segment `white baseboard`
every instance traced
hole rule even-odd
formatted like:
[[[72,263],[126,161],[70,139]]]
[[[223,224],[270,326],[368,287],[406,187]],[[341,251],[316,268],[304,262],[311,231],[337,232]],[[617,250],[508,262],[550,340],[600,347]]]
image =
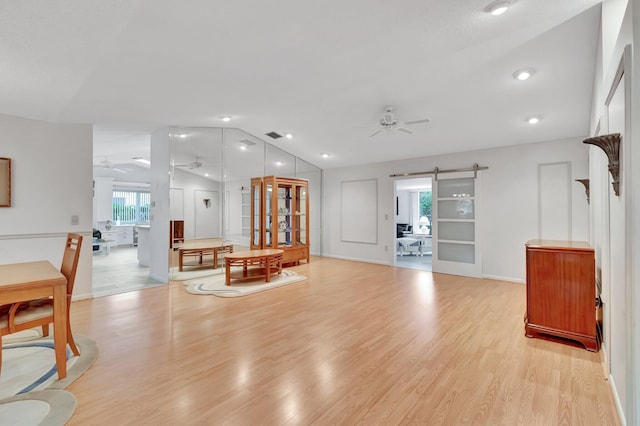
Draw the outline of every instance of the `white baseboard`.
[[[167,276],[159,276],[155,274],[150,273],[149,276],[149,277],[158,281],[163,284],[167,284],[168,283],[168,279]]]
[[[506,277],[493,275],[484,274],[483,273],[482,278],[491,279],[495,280],[512,282],[525,284],[523,283],[527,282],[523,279],[510,277]]]
[[[74,294],[72,297],[72,301],[78,301],[82,300],[91,299],[94,297],[93,293],[87,293],[78,295]]]
[[[353,261],[361,262],[366,263],[378,264],[383,265],[390,266],[389,262],[370,260],[372,259],[364,259],[351,257],[343,256],[332,255],[324,254],[323,257],[333,258],[337,259]]]
[[[617,392],[613,376],[609,375],[608,381],[618,416],[621,426],[625,426],[627,425],[625,416],[623,408]]]

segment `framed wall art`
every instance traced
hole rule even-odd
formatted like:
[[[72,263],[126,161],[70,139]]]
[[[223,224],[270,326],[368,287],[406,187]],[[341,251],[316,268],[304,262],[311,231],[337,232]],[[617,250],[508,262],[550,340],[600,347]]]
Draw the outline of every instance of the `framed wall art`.
[[[0,157],[0,207],[11,207],[11,158],[4,158]]]

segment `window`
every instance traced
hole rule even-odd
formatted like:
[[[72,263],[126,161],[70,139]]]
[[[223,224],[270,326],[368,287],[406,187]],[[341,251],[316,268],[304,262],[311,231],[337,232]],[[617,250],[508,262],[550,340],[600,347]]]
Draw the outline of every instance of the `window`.
[[[124,191],[114,190],[112,200],[113,208],[112,219],[115,223],[128,224],[134,224],[140,222],[149,222],[149,215],[150,193],[137,191]]]
[[[431,234],[432,205],[432,191],[425,192],[421,191],[419,194],[419,216],[418,214],[419,219],[418,222],[421,228],[426,226],[426,233]]]

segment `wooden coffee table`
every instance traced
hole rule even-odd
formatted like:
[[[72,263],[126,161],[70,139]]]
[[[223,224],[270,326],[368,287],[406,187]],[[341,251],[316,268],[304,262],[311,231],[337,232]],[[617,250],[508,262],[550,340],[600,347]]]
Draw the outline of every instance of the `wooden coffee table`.
[[[272,274],[280,274],[282,270],[282,261],[284,250],[278,249],[265,249],[261,250],[252,250],[227,254],[225,257],[225,285],[229,286],[232,279],[243,280],[258,277],[265,277],[265,281],[269,282]],[[241,266],[243,271],[231,272],[231,266]]]
[[[211,246],[209,242],[207,245],[200,245],[196,243],[196,244],[185,245],[179,249],[179,271],[182,272],[183,268],[184,257],[189,256],[199,257],[199,265],[202,265],[203,261],[203,256],[208,255],[213,255],[213,267],[214,269],[218,267],[218,258],[221,253],[233,253],[233,245],[229,244],[230,245]]]

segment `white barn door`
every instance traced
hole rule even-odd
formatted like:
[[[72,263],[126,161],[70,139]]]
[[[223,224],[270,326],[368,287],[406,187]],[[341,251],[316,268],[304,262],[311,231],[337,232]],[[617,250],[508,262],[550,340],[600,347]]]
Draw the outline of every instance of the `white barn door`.
[[[433,218],[432,222],[433,244],[433,272],[475,277],[481,277],[482,271],[481,252],[478,239],[478,227],[479,185],[480,173],[474,178],[474,172],[465,172],[461,173],[438,174],[433,186]]]

